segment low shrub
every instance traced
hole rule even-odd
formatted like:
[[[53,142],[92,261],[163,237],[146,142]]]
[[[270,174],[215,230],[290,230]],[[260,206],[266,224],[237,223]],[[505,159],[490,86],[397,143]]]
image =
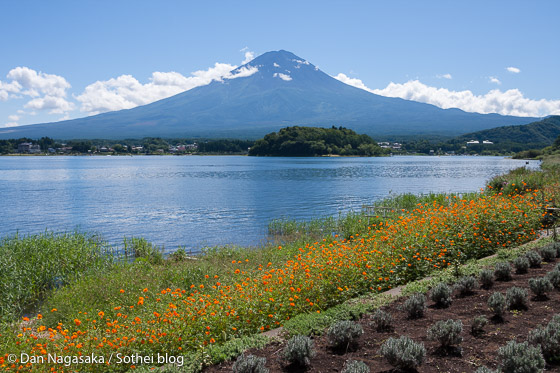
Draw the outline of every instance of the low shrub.
[[[504,262],[500,262],[496,264],[494,270],[494,274],[497,280],[500,281],[510,281],[512,278],[511,267],[509,262],[505,261]]]
[[[533,373],[542,372],[545,365],[545,361],[539,348],[535,347],[529,346],[528,342],[518,343],[514,341],[510,341],[504,346],[498,349],[498,355],[501,362],[500,367],[504,373]]]
[[[541,256],[544,261],[550,263],[550,262],[554,262],[556,260],[557,252],[556,248],[547,245],[542,248],[541,247],[540,254]]]
[[[348,360],[345,364],[341,373],[370,373],[370,369],[364,362],[360,361],[352,360]]]
[[[523,274],[527,273],[530,266],[529,260],[524,256],[520,256],[515,259],[513,263],[517,274]]]
[[[489,269],[485,269],[480,272],[479,277],[479,278],[482,288],[487,289],[491,288],[494,282],[494,272]]]
[[[502,293],[498,292],[494,292],[489,298],[487,302],[488,307],[495,317],[502,319],[505,314],[507,307],[506,297]]]
[[[529,279],[529,286],[530,290],[534,293],[537,298],[542,299],[546,298],[546,293],[552,290],[553,290],[553,286],[549,280],[545,277],[539,277],[537,278],[533,278]]]
[[[424,316],[426,305],[426,299],[424,295],[420,293],[417,293],[410,296],[404,303],[402,307],[405,311],[407,313],[408,317],[412,319],[416,318],[420,318]]]
[[[484,329],[488,322],[488,320],[485,316],[481,315],[482,316],[476,316],[473,320],[471,326],[471,334],[475,336],[481,335],[483,333]]]
[[[560,270],[555,269],[555,270],[548,272],[545,276],[549,281],[554,288],[560,288]]]
[[[405,336],[402,336],[398,338],[390,338],[385,342],[382,345],[379,351],[382,356],[394,367],[405,370],[413,370],[420,366],[424,361],[426,354],[426,350],[423,344],[415,342],[410,338]]]
[[[439,321],[429,328],[427,332],[427,335],[430,340],[434,340],[439,342],[442,348],[448,347],[457,345],[461,343],[463,339],[461,335],[463,329],[463,325],[461,320],[456,320],[451,319],[443,321]]]
[[[285,348],[284,346],[282,357],[283,356],[284,360],[291,364],[303,366],[310,366],[310,358],[314,357],[313,345],[313,341],[309,337],[300,335],[296,335],[287,341]]]
[[[459,279],[455,286],[455,287],[461,296],[465,296],[472,295],[475,291],[476,289],[479,285],[475,277],[471,276],[464,276]]]
[[[550,363],[554,363],[560,361],[560,315],[556,314],[546,327],[540,326],[530,332],[528,336],[528,340],[529,344],[540,347],[542,353],[546,361]]]
[[[506,295],[506,302],[509,309],[516,310],[520,310],[527,309],[528,293],[526,289],[514,286],[507,290]]]
[[[380,309],[378,309],[373,316],[372,321],[372,323],[378,332],[383,332],[392,330],[392,325],[393,319],[390,313],[387,312]]]
[[[477,373],[499,373],[499,371],[490,369],[484,366],[480,367],[474,372]]]
[[[233,365],[232,369],[233,373],[268,373],[269,371],[265,366],[266,362],[266,358],[262,357],[258,357],[253,355],[249,355],[241,354]]]
[[[560,242],[554,242],[550,244],[549,245],[549,246],[556,250],[557,255],[557,258],[560,258]]]
[[[436,307],[441,308],[445,308],[449,307],[452,302],[452,290],[449,285],[443,282],[439,282],[431,291],[430,296],[431,300],[435,303]]]
[[[529,262],[531,268],[538,268],[540,267],[542,262],[542,258],[540,254],[535,251],[530,251],[525,254],[525,255]]]
[[[352,321],[345,320],[343,321],[339,321],[334,324],[328,329],[327,334],[328,339],[331,346],[336,349],[347,348],[352,344],[355,343],[357,338],[363,334],[363,329],[360,324]]]

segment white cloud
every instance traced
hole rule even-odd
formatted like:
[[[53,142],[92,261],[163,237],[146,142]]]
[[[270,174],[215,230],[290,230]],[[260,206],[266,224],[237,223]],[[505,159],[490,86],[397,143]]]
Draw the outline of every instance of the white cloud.
[[[243,60],[241,64],[243,65],[251,61],[255,58],[255,53],[251,51],[245,51],[245,59]]]
[[[274,67],[278,68],[281,66],[275,62],[273,64]]]
[[[351,78],[346,75],[342,73],[340,73],[336,76],[334,76],[334,78],[344,83],[373,93],[373,90],[369,88],[359,79],[355,78]]]
[[[448,73],[445,74],[437,75],[436,76],[437,78],[442,79],[442,78],[445,79],[450,79],[448,80],[452,79],[452,75]]]
[[[74,110],[75,106],[74,103],[68,101],[62,97],[52,96],[47,95],[47,96],[35,98],[30,101],[23,106],[26,108],[30,108],[36,110],[49,110],[49,114],[63,114],[69,111]]]
[[[548,115],[560,115],[560,100],[534,100],[527,98],[517,89],[511,89],[503,92],[499,90],[492,90],[483,95],[475,95],[470,90],[458,91],[452,91],[447,89],[428,86],[417,80],[409,81],[403,84],[391,82],[385,89],[369,89],[360,79],[350,78],[341,73],[334,77],[345,83],[382,96],[395,97],[431,104],[445,109],[450,108],[458,108],[468,112],[486,113],[498,113],[503,115],[526,116],[542,117]]]
[[[20,118],[20,116],[16,115],[10,115],[8,116],[9,120],[14,121],[18,121]]]
[[[521,72],[521,70],[519,68],[515,67],[507,67],[506,69],[508,72],[517,74]]]
[[[281,73],[275,73],[274,72],[273,77],[277,77],[285,81],[291,81],[292,79],[293,78],[289,75]]]
[[[49,110],[49,113],[65,113],[74,109],[74,104],[66,100],[67,90],[72,86],[62,77],[57,75],[38,72],[27,67],[17,67],[9,71],[6,77],[12,82],[0,82],[0,100],[6,100],[9,98],[21,98],[22,95],[32,97],[32,99],[24,105],[24,107],[39,110]],[[10,125],[17,125],[16,120],[13,120]],[[18,110],[18,114],[23,111]]]
[[[66,97],[66,90],[72,86],[66,81],[66,79],[60,76],[36,71],[27,67],[16,67],[8,73],[7,78],[17,82],[25,91],[20,92],[28,96],[37,97],[43,95],[47,95],[57,97]]]
[[[5,101],[9,98],[14,96],[14,94],[19,93],[22,87],[21,86],[18,82],[14,81],[8,83],[0,81],[0,101]]]
[[[196,87],[206,85],[214,81],[220,81],[250,76],[258,71],[257,67],[246,67],[238,68],[234,65],[218,63],[206,70],[193,71],[192,76],[186,77],[177,72],[153,72],[149,82],[145,84],[140,83],[137,79],[130,75],[124,75],[105,81],[98,81],[87,86],[83,93],[75,97],[81,104],[80,110],[92,115],[104,112],[131,108],[149,103],[178,94]]]
[[[9,122],[5,123],[2,127],[15,127],[19,125],[17,122]]]
[[[490,76],[489,79],[490,82],[496,84],[501,85],[501,81],[498,78]]]

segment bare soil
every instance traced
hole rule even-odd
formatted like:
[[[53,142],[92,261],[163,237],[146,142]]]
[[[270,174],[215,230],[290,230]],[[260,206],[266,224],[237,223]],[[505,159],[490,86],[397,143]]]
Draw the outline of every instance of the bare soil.
[[[513,274],[513,281],[503,282],[496,281],[491,289],[479,289],[472,295],[460,298],[455,291],[453,295],[453,302],[449,308],[437,309],[429,299],[425,317],[411,321],[400,307],[406,299],[402,298],[382,308],[393,316],[394,331],[379,334],[371,324],[371,315],[364,316],[359,322],[365,331],[359,340],[356,348],[341,353],[333,351],[329,346],[326,336],[314,337],[315,356],[311,360],[311,365],[306,369],[286,365],[281,359],[283,343],[276,342],[268,345],[264,349],[252,350],[247,352],[267,359],[266,365],[271,373],[290,372],[309,372],[313,373],[340,372],[347,360],[359,360],[367,364],[372,372],[397,372],[378,352],[382,343],[390,337],[408,336],[417,342],[422,342],[427,349],[426,359],[417,372],[473,372],[482,365],[495,369],[498,364],[497,350],[510,340],[525,341],[529,332],[540,324],[546,324],[555,313],[560,313],[560,291],[556,290],[549,292],[547,300],[536,300],[529,289],[528,282],[530,278],[543,276],[554,268],[557,263],[543,263],[542,268],[531,268],[527,274]],[[509,311],[502,322],[491,319],[492,315],[487,306],[488,296],[497,291],[504,293],[512,286],[525,287],[529,294],[528,310],[518,311]],[[438,320],[458,319],[463,322],[462,356],[455,352],[442,352],[438,347],[438,343],[427,339],[427,329]],[[470,334],[473,317],[484,315],[490,320],[481,335],[475,336]],[[233,361],[228,361],[216,366],[208,367],[204,372],[232,372]],[[546,366],[546,372],[560,372],[560,366]]]

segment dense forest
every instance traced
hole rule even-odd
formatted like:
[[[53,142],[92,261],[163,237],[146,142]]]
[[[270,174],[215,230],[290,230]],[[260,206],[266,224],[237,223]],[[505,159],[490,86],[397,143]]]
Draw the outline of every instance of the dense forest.
[[[389,151],[380,147],[372,138],[367,135],[360,135],[353,131],[342,127],[323,128],[315,127],[305,127],[295,126],[281,129],[278,133],[274,132],[266,135],[263,139],[257,140],[249,152],[249,156],[315,156],[332,155],[355,156],[379,156],[387,154]]]

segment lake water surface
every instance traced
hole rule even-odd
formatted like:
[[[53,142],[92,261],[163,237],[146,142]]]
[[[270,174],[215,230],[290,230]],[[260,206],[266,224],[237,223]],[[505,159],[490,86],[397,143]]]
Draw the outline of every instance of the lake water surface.
[[[265,239],[269,221],[283,217],[298,219],[335,215],[352,210],[358,211],[362,206],[392,194],[412,193],[477,191],[491,177],[525,165],[525,161],[506,159],[502,157],[422,157],[406,156],[374,158],[260,158],[237,156],[191,156],[77,157],[54,156],[50,157],[0,157],[0,236],[43,232],[47,230],[58,232],[77,229],[100,234],[111,243],[121,243],[124,236],[141,236],[169,250],[182,246],[193,249],[225,244],[256,245]],[[538,168],[538,161],[530,161],[527,167]]]

